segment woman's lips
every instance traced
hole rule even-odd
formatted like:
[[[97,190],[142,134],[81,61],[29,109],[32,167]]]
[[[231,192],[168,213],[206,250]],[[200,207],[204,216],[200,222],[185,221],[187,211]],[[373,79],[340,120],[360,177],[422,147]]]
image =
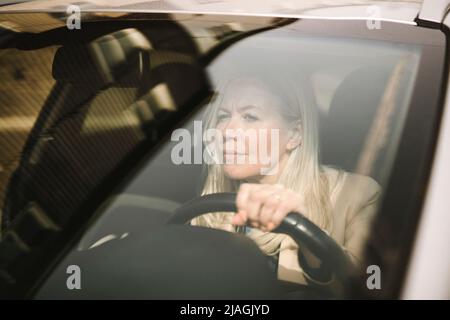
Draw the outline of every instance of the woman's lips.
[[[242,153],[231,151],[224,151],[223,153],[224,155],[237,156],[239,155],[244,156],[248,154],[246,153]]]

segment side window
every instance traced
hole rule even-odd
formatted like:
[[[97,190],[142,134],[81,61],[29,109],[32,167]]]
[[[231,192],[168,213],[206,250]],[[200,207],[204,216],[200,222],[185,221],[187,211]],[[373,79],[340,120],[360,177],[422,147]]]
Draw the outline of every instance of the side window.
[[[56,80],[47,99],[42,102],[39,117],[23,149],[19,166],[11,180],[7,202],[4,206],[3,220],[5,229],[13,219],[24,211],[37,211],[49,216],[56,225],[64,224],[79,207],[84,204],[103,180],[118,168],[121,163],[148,137],[156,141],[175,110],[206,89],[207,85],[202,72],[191,55],[165,49],[162,54],[151,42],[146,31],[129,28],[100,37],[90,42],[63,46],[54,51],[54,58],[50,56],[52,77]]]

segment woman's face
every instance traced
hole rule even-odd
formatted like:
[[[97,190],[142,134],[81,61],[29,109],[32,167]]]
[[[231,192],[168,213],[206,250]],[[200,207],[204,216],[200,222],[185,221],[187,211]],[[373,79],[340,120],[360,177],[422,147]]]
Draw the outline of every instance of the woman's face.
[[[287,124],[278,112],[281,102],[277,97],[264,88],[264,85],[252,80],[237,80],[230,84],[227,88],[217,114],[217,123],[216,128],[221,132],[222,142],[223,168],[227,176],[232,179],[247,180],[260,180],[266,176],[277,176],[292,147],[291,130],[287,129]]]

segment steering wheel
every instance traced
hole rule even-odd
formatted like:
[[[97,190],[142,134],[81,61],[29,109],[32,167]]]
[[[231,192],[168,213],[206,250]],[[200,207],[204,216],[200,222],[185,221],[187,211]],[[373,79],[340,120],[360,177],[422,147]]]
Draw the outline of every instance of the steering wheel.
[[[300,213],[292,212],[287,215],[279,226],[271,232],[286,234],[293,238],[300,247],[306,246],[315,256],[321,260],[323,266],[329,268],[335,277],[341,283],[340,289],[346,289],[349,283],[349,279],[353,273],[354,267],[350,260],[339,245],[320,228]],[[197,197],[178,208],[173,216],[168,222],[170,224],[183,224],[187,223],[192,219],[205,213],[218,212],[236,212],[236,193],[216,193]]]

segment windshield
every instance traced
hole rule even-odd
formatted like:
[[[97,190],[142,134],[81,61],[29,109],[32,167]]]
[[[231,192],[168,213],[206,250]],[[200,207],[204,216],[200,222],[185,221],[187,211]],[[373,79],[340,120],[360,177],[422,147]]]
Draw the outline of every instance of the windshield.
[[[157,246],[157,253],[139,254],[138,264],[147,265],[156,254],[165,266],[154,267],[152,279],[170,279],[163,271],[172,272],[180,264],[192,271],[205,259],[203,274],[215,258],[221,272],[226,260],[229,273],[237,270],[235,263],[248,263],[249,272],[261,263],[270,275],[283,283],[324,288],[338,280],[326,257],[298,241],[296,236],[275,232],[290,212],[299,213],[320,230],[315,239],[330,240],[348,261],[354,273],[366,271],[365,251],[373,223],[385,195],[411,101],[423,47],[412,42],[394,42],[377,38],[353,37],[344,33],[321,33],[308,21],[259,18],[245,23],[241,18],[194,16],[173,20],[164,18],[146,21],[137,16],[127,22],[89,25],[90,32],[64,36],[58,28],[28,43],[24,37],[13,46],[0,50],[2,133],[0,144],[3,150],[1,190],[4,233],[28,213],[45,220],[49,229],[60,230],[83,214],[91,217],[88,228],[66,259],[70,261],[84,252],[118,252],[122,242],[137,248],[132,242],[143,237]],[[212,204],[208,212],[193,212],[181,231],[162,231],[165,225],[187,201],[203,195],[232,194],[232,210]],[[230,253],[246,247],[237,245],[229,235],[243,238],[255,255],[243,253],[240,260]],[[168,234],[184,239],[185,248],[174,249]],[[263,275],[252,273],[244,277],[253,284]],[[217,251],[223,251],[223,257],[206,258]],[[93,282],[101,268],[91,268]],[[42,290],[43,297],[52,290],[47,287]]]

